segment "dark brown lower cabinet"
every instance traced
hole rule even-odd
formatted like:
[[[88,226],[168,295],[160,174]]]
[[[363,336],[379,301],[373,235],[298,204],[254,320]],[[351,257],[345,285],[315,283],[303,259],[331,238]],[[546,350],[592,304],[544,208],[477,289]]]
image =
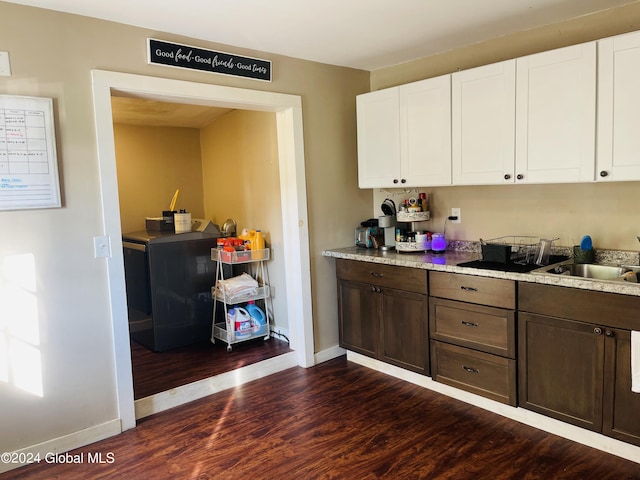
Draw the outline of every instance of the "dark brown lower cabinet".
[[[339,259],[337,263],[340,347],[345,348],[409,370],[428,375],[429,369],[427,278],[426,271],[402,267],[396,267]]]
[[[604,335],[594,333],[595,326],[590,324],[526,313],[519,313],[519,402],[522,407],[592,430],[600,431],[602,427],[602,410],[604,363]]]
[[[640,394],[631,391],[630,330],[623,328],[637,324],[639,299],[621,295],[523,283],[519,290],[520,307],[529,310],[536,310],[541,313],[518,312],[518,359],[519,405],[523,407],[581,427],[590,429],[632,444],[640,445]],[[555,312],[560,312],[564,317],[555,316]]]
[[[603,406],[603,433],[610,436],[629,443],[640,445],[640,393],[631,392],[631,336],[629,330],[612,329],[612,335],[607,336],[605,331],[605,376]]]
[[[372,357],[378,357],[380,324],[379,317],[381,298],[370,285],[346,281],[338,281],[338,289],[340,324],[339,334],[341,347]]]

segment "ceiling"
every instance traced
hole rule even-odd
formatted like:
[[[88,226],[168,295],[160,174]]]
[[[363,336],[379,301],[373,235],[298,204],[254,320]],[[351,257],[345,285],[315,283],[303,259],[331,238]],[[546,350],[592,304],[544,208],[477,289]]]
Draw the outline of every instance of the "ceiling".
[[[398,64],[520,31],[558,22],[631,3],[638,0],[268,0],[9,0],[9,2],[83,15],[227,45],[283,55],[318,62],[367,70],[373,70]]]
[[[164,102],[138,98],[111,96],[113,123],[143,126],[201,128],[208,126],[219,117],[231,111],[232,109],[199,105]]]

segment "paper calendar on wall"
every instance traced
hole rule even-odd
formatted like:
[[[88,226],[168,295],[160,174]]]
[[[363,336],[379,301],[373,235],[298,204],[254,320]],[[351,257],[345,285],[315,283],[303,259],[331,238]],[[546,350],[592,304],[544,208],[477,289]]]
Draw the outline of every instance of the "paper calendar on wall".
[[[0,95],[0,210],[11,210],[61,207],[61,202],[53,116],[53,101],[49,98],[4,95]]]

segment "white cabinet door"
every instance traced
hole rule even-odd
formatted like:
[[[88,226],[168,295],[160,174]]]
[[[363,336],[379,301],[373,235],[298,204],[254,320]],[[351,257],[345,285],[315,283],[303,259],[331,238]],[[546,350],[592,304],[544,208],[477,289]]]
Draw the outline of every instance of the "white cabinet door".
[[[403,186],[412,187],[444,185],[451,185],[451,92],[450,75],[445,75],[401,86],[400,91],[401,170]]]
[[[596,42],[591,42],[518,58],[516,66],[516,183],[544,183],[593,181],[595,172],[596,75]]]
[[[399,116],[399,88],[395,87],[360,95],[356,97],[357,120],[358,174],[359,188],[365,188],[386,187],[394,185],[394,180],[398,187],[401,178],[400,171],[400,139]]]
[[[640,31],[605,39],[598,42],[599,63],[598,68],[598,134],[597,181],[607,181],[640,180],[640,130],[639,126],[640,112]]]
[[[453,184],[458,185],[489,184],[514,183],[515,153],[515,71],[515,60],[506,61],[458,72],[452,74],[452,150]]]

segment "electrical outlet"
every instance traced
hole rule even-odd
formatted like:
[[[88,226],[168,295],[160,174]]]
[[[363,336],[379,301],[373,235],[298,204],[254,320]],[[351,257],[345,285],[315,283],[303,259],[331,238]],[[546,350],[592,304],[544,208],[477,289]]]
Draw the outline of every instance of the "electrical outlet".
[[[461,223],[461,208],[452,208],[451,211],[451,216],[457,217],[457,219],[456,220],[452,220],[452,223]]]

